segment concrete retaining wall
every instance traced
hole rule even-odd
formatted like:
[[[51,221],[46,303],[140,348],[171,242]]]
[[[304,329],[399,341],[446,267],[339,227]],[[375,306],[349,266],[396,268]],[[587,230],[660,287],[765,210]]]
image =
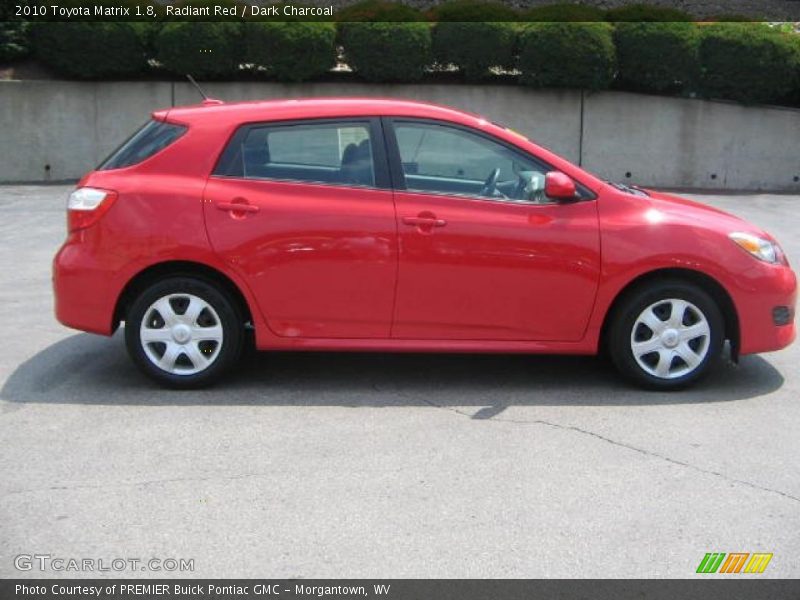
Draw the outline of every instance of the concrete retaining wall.
[[[735,104],[610,92],[588,94],[572,91],[537,91],[511,86],[425,85],[379,85],[334,83],[288,84],[239,82],[204,84],[209,95],[230,101],[264,98],[332,95],[393,96],[432,101],[476,112],[503,123],[595,173],[614,180],[666,187],[787,191],[800,191],[800,110],[765,107],[745,107]],[[198,102],[197,92],[186,82],[128,82],[0,81],[0,182],[38,182],[76,179],[101,161],[157,108]]]

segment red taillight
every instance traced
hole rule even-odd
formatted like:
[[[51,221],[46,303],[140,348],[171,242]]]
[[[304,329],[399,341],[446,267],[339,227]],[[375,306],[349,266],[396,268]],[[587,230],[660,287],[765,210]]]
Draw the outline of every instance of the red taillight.
[[[68,232],[72,232],[90,227],[96,223],[110,209],[117,197],[117,192],[88,187],[83,187],[76,190],[70,194],[67,205]]]

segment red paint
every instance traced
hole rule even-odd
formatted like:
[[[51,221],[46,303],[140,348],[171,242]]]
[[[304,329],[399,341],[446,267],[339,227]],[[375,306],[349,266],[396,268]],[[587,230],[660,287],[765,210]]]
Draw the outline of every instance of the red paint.
[[[634,279],[664,268],[696,271],[714,278],[730,296],[739,320],[741,353],[781,349],[795,338],[795,325],[774,326],[771,307],[796,305],[796,278],[789,266],[768,264],[748,256],[726,237],[732,230],[767,235],[744,221],[711,208],[659,194],[641,198],[620,191],[522,137],[470,114],[428,104],[384,99],[316,99],[196,106],[156,112],[155,119],[186,125],[189,130],[169,147],[133,167],[88,173],[78,185],[114,191],[117,199],[89,226],[71,233],[53,261],[57,318],[68,327],[110,335],[116,326],[115,308],[126,285],[142,270],[171,260],[198,263],[222,272],[239,288],[251,310],[258,348],[475,352],[544,352],[589,354],[597,351],[602,324],[615,299]],[[595,199],[538,205],[399,191],[210,176],[220,154],[239,125],[279,120],[384,116],[435,119],[474,129],[511,145],[554,167],[546,185],[557,196],[577,183],[593,193]]]

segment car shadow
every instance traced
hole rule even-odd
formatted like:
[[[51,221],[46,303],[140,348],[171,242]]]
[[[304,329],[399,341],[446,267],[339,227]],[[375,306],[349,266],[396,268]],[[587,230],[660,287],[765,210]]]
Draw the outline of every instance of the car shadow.
[[[759,356],[743,357],[738,367],[726,360],[699,385],[678,393],[647,392],[628,385],[616,373],[610,363],[602,358],[567,356],[294,352],[247,352],[235,373],[215,388],[191,391],[164,390],[139,373],[127,357],[120,334],[111,339],[80,333],[49,346],[16,368],[0,391],[1,398],[12,403],[161,406],[224,405],[388,407],[399,406],[480,406],[473,418],[490,418],[510,406],[564,405],[585,406],[648,405],[739,401],[779,389],[785,379],[768,361]]]

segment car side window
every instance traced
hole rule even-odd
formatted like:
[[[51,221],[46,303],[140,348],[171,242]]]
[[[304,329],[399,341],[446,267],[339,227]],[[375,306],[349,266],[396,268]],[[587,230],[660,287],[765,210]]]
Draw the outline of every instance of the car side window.
[[[280,124],[248,127],[243,133],[236,134],[223,154],[215,174],[250,179],[268,179],[357,186],[375,186],[375,164],[371,143],[369,122],[321,122],[305,124]]]
[[[473,196],[497,200],[549,203],[549,199],[544,195],[544,184],[547,167],[501,144],[476,133],[472,133],[461,128],[431,123],[394,121],[394,129],[407,190],[417,192]]]

